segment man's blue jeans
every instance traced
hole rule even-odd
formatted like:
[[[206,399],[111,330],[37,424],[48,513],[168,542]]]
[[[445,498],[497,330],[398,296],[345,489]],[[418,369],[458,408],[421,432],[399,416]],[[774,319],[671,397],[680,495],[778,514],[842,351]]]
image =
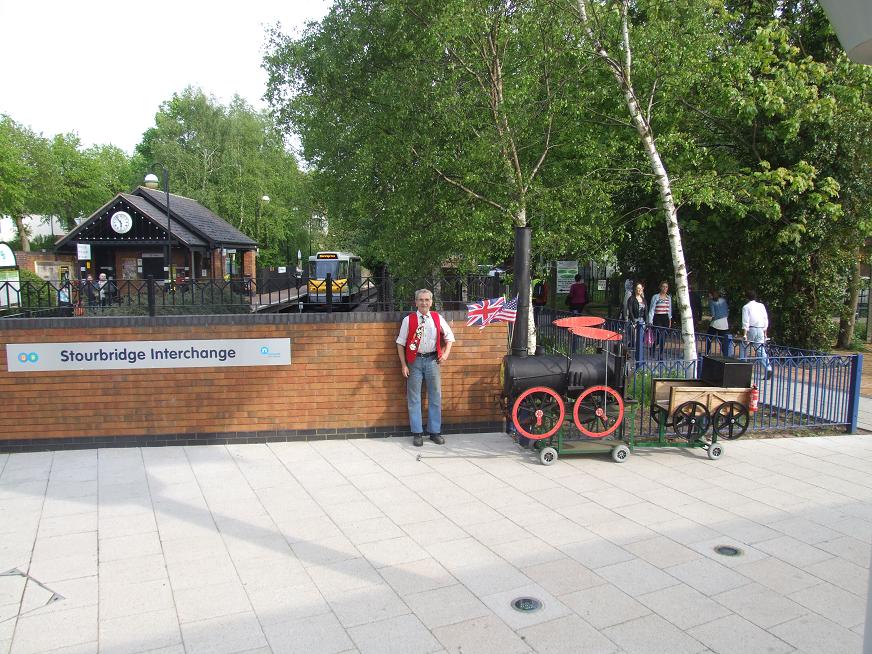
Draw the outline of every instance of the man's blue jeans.
[[[765,341],[764,332],[761,328],[749,327],[747,335],[748,341],[755,346],[756,351],[756,355],[760,358],[764,368],[767,371],[771,369]]]
[[[428,411],[428,432],[432,434],[439,434],[441,430],[441,372],[436,357],[424,357],[418,356],[409,366],[409,376],[407,380],[407,400],[410,428],[412,433],[418,434],[423,432],[421,398],[422,382],[426,383]]]

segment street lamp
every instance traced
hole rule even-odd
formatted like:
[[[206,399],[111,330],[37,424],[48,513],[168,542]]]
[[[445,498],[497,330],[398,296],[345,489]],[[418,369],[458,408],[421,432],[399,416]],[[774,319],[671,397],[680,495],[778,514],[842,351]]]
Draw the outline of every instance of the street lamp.
[[[168,169],[160,164],[156,164],[162,171],[163,177],[163,181],[166,197],[167,233],[166,251],[167,271],[167,278],[172,285],[172,268],[171,264],[172,246],[171,220],[170,217],[170,199],[168,175]],[[153,190],[159,188],[158,177],[152,173],[148,173],[144,179],[144,183],[146,187]]]

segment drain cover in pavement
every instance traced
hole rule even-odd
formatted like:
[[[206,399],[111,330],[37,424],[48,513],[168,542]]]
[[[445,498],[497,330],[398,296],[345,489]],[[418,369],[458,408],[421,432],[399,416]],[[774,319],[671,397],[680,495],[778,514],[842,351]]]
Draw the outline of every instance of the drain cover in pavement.
[[[543,605],[541,601],[535,598],[527,597],[521,597],[515,599],[511,602],[511,606],[517,611],[527,613],[536,611],[542,608]]]
[[[719,554],[732,557],[738,556],[742,554],[742,550],[736,547],[732,546],[722,545],[714,547],[714,551]]]

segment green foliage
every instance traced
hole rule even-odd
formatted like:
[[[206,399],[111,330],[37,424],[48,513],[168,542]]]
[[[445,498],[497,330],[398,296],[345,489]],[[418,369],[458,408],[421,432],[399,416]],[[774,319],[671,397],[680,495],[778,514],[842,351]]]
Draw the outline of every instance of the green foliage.
[[[573,179],[579,171],[576,156],[585,143],[573,141],[585,133],[577,127],[579,86],[575,82],[578,47],[571,33],[572,16],[556,5],[532,1],[477,3],[466,0],[423,2],[404,0],[355,0],[336,4],[321,22],[313,25],[298,39],[273,30],[265,65],[270,77],[267,98],[285,128],[300,133],[304,156],[316,170],[314,187],[330,219],[331,232],[345,246],[360,253],[368,264],[387,263],[392,270],[406,275],[436,269],[447,259],[468,270],[481,262],[503,261],[512,253],[513,224],[534,226],[534,249],[541,250],[598,239],[608,216],[598,211],[590,222],[583,217],[598,195]]]
[[[77,219],[90,214],[114,194],[127,188],[124,182],[129,175],[127,156],[120,150],[112,146],[98,146],[85,150],[76,134],[65,134],[47,138],[36,134],[29,128],[17,123],[7,116],[1,116],[0,121],[0,215],[8,215],[17,220],[17,230],[23,228],[20,218],[27,215],[57,216],[66,228],[71,228]]]
[[[260,243],[259,261],[263,266],[285,263],[287,251],[307,250],[307,221],[314,211],[307,188],[307,176],[299,170],[295,159],[285,146],[284,139],[268,115],[256,111],[237,96],[225,107],[198,89],[189,88],[162,104],[155,117],[155,126],[146,131],[134,157],[133,166],[140,182],[148,172],[161,173],[153,164],[161,164],[169,170],[170,192],[197,200]],[[264,194],[270,198],[269,204],[260,201]]]

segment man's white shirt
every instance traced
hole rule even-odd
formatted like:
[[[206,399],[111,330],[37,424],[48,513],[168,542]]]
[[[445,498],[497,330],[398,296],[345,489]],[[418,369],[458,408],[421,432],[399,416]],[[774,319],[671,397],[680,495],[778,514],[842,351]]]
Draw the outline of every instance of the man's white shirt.
[[[752,300],[745,304],[742,310],[742,328],[747,335],[748,328],[758,328],[764,330],[768,330],[769,323],[768,316],[765,306],[760,302]]]

